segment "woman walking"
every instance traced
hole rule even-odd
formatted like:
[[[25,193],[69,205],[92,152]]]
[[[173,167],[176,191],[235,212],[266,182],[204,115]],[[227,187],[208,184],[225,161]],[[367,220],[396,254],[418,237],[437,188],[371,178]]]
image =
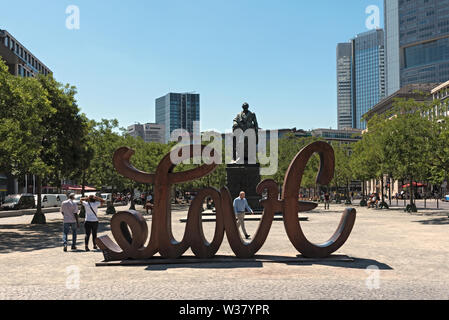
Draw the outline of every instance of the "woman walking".
[[[85,241],[85,248],[86,252],[90,251],[88,245],[91,233],[93,238],[93,249],[97,251],[96,241],[99,221],[98,220],[98,209],[101,205],[105,203],[104,199],[92,195],[86,198],[81,198],[81,202],[84,207],[86,213],[84,227],[85,225],[85,234],[86,232]]]

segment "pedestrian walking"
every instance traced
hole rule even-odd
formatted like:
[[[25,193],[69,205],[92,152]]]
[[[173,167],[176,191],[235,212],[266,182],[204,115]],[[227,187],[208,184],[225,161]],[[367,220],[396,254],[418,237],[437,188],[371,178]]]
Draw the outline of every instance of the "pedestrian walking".
[[[324,196],[325,210],[329,210],[330,208],[330,195],[327,191]]]
[[[63,216],[64,221],[63,224],[63,240],[64,252],[67,252],[68,236],[70,229],[72,232],[72,243],[71,250],[77,250],[76,244],[77,240],[77,229],[79,228],[78,207],[73,201],[75,197],[73,193],[69,195],[69,199],[63,202],[61,206],[61,213]]]
[[[241,227],[246,239],[250,239],[250,235],[248,234],[246,230],[244,220],[245,222],[245,216],[246,212],[248,212],[252,214],[254,214],[253,210],[250,207],[245,196],[246,196],[245,192],[242,191],[239,196],[234,201],[233,205],[235,213],[237,220],[237,228]]]
[[[85,248],[86,252],[90,251],[88,245],[91,233],[93,238],[93,249],[97,251],[97,247],[96,243],[98,227],[99,223],[98,216],[98,209],[101,205],[105,203],[104,199],[92,195],[88,197],[80,200],[85,209],[86,214],[84,226],[85,226]]]

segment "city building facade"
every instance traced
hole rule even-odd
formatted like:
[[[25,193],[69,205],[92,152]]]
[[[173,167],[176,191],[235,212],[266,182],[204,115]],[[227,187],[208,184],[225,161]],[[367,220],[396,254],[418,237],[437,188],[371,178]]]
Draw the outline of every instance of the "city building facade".
[[[362,139],[362,131],[358,129],[346,128],[344,129],[317,129],[311,130],[311,135],[314,137],[321,138],[325,140],[329,143],[335,143],[335,142],[348,145],[358,142]]]
[[[16,39],[11,34],[5,30],[0,30],[0,56],[5,62],[8,67],[10,73],[16,76],[29,77],[34,77],[39,74],[47,75],[53,72],[46,66]]]
[[[169,93],[166,95],[157,99],[156,100],[156,106],[155,110],[156,114],[156,123],[164,126],[165,130],[164,139],[164,143],[169,142],[173,130],[182,129],[186,130],[189,134],[193,135],[195,127],[194,126],[194,122],[200,122],[200,95],[195,93]]]
[[[138,123],[128,127],[128,134],[136,138],[140,137],[147,143],[153,142],[158,143],[164,143],[165,139],[165,129],[164,125],[157,124],[153,123],[149,123],[143,124]]]
[[[440,102],[435,106],[434,115],[437,117],[449,117],[449,81],[446,81],[446,82],[436,87],[431,90],[432,97],[434,101],[438,100]]]
[[[385,19],[387,74],[387,94],[391,95],[405,85],[420,83],[442,83],[449,80],[449,0],[385,0]]]
[[[394,106],[396,99],[413,99],[418,102],[430,101],[432,100],[431,91],[439,85],[438,83],[423,83],[419,84],[409,84],[403,87],[391,95],[383,99],[364,115],[368,122],[374,115],[379,115],[384,114],[390,111]]]

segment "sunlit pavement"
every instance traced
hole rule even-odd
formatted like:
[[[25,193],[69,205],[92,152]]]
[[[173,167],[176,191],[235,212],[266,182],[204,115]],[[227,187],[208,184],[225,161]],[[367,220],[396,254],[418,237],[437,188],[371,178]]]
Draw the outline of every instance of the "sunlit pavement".
[[[95,267],[95,263],[103,260],[102,252],[84,252],[83,229],[78,236],[78,252],[62,252],[62,219],[59,213],[46,214],[48,223],[44,226],[30,226],[31,216],[15,217],[0,219],[0,297],[4,299],[245,299],[449,299],[449,273],[446,268],[449,257],[449,220],[446,211],[427,210],[411,216],[399,208],[387,211],[355,207],[359,211],[353,232],[348,241],[337,253],[355,258],[355,262],[319,262],[310,264],[260,263],[207,264],[136,267]],[[300,223],[309,239],[315,242],[325,242],[337,226],[344,207],[333,205],[328,213],[321,208],[306,214],[310,221]],[[297,253],[287,238],[282,222],[274,222],[269,237],[259,254],[294,257]],[[186,209],[173,211],[173,233],[177,239],[181,239],[186,225],[179,220],[187,215]],[[110,234],[109,225],[110,216],[105,216],[102,208],[99,215],[101,220],[100,235]],[[207,239],[212,239],[215,223],[203,223]],[[219,255],[233,255],[225,238]],[[256,231],[258,222],[247,221],[247,229],[251,235]]]

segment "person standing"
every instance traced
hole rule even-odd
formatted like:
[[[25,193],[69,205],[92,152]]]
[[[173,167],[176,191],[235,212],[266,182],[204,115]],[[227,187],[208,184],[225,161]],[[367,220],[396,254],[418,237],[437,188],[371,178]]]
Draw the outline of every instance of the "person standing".
[[[330,208],[330,195],[327,191],[324,196],[325,210],[329,210]]]
[[[63,216],[64,221],[63,224],[63,240],[64,252],[67,252],[68,235],[71,228],[72,234],[72,245],[71,250],[77,250],[76,244],[77,240],[77,229],[79,228],[78,207],[73,201],[75,197],[73,193],[69,195],[69,199],[63,202],[61,206],[61,213]]]
[[[105,203],[104,199],[92,195],[87,198],[81,198],[81,202],[85,209],[86,214],[84,226],[85,226],[85,234],[86,232],[85,241],[85,248],[86,252],[90,251],[88,245],[91,233],[93,238],[93,249],[97,251],[97,247],[96,243],[98,227],[99,223],[98,216],[98,209],[101,205]]]
[[[147,215],[149,214],[149,210],[151,210],[151,215],[154,207],[153,202],[153,198],[151,194],[152,193],[148,193],[148,197],[147,195],[146,200],[144,206]]]
[[[250,207],[245,196],[246,196],[245,192],[242,191],[239,196],[234,201],[233,205],[235,213],[237,220],[237,228],[241,227],[246,239],[250,239],[250,235],[246,232],[244,221],[245,221],[245,213],[247,212],[251,212],[249,213],[254,214],[253,210]]]

